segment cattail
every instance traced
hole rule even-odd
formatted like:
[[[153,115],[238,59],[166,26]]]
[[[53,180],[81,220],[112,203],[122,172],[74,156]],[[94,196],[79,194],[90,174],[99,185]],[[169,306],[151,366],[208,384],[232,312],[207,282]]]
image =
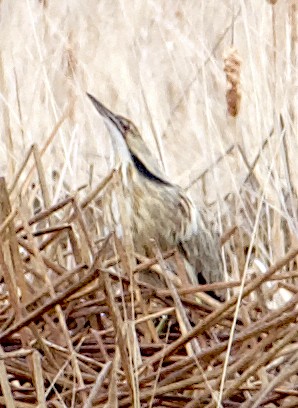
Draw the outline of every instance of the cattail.
[[[241,60],[238,53],[236,49],[232,48],[225,53],[224,58],[224,70],[226,74],[226,78],[228,83],[229,83],[229,87],[226,93],[227,107],[228,112],[230,116],[236,117],[239,112],[241,99],[240,80],[240,74]]]

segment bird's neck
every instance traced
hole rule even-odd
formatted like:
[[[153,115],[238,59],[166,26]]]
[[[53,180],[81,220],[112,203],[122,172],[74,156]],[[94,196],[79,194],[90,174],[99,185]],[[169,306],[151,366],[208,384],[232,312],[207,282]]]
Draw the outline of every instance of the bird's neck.
[[[106,124],[109,130],[111,136],[111,140],[114,154],[114,159],[116,166],[119,162],[124,163],[128,163],[132,161],[131,155],[127,145],[120,131],[108,121]]]

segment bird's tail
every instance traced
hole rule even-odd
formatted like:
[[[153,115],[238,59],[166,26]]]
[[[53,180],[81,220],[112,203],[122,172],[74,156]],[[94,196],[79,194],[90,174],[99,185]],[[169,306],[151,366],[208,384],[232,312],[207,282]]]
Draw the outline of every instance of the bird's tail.
[[[186,259],[191,266],[193,272],[190,278],[193,283],[207,284],[224,281],[226,281],[223,266],[219,236],[209,231],[202,222],[202,224],[197,234],[193,235],[190,239],[179,244],[179,249],[183,254]],[[216,291],[214,296],[223,300],[225,299],[225,295],[224,291]]]

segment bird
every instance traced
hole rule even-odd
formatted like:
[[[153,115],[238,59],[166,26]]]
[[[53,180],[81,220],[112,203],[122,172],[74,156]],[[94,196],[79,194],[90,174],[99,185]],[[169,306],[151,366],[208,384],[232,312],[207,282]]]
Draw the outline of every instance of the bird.
[[[148,255],[152,239],[162,252],[177,247],[184,260],[190,283],[195,284],[213,283],[224,280],[224,276],[219,238],[207,226],[201,211],[194,203],[190,196],[178,185],[170,181],[159,165],[158,162],[145,143],[138,129],[131,120],[114,113],[88,92],[87,95],[102,118],[109,132],[115,157],[119,164],[119,169],[126,209],[129,221],[129,225],[132,235],[134,248],[137,253]],[[223,300],[226,296],[221,292],[210,293],[213,297]]]

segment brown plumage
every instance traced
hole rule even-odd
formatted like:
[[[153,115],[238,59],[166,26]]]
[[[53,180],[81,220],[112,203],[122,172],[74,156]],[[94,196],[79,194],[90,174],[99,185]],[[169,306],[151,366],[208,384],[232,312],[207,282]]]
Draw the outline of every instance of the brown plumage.
[[[128,217],[134,245],[136,252],[142,254],[147,253],[150,246],[150,239],[153,238],[159,247],[163,251],[176,247],[180,250],[184,258],[191,283],[204,282],[210,283],[223,280],[223,273],[219,242],[208,230],[205,225],[200,212],[193,202],[181,187],[170,182],[160,169],[157,162],[145,144],[138,130],[132,122],[125,118],[113,113],[92,96],[88,94],[97,111],[101,114],[110,133],[113,147],[119,167],[125,200],[125,207]],[[111,222],[118,222],[112,209]],[[111,197],[110,208],[114,207],[112,203],[115,198]]]

